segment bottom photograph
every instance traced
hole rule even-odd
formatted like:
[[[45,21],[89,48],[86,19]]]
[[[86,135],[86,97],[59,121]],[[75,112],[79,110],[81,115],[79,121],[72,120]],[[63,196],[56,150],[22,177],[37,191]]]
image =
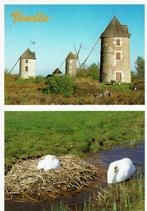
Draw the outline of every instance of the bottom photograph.
[[[102,211],[135,211],[144,210],[144,181],[145,177],[144,164],[144,150],[145,146],[144,127],[145,112],[141,111],[46,111],[40,112],[36,111],[22,112],[13,112],[5,112],[5,211],[65,211],[93,211],[97,210]]]

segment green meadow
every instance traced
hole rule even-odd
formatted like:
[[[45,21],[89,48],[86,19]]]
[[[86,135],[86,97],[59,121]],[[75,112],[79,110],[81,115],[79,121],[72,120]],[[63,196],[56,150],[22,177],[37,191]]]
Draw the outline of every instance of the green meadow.
[[[109,149],[115,146],[122,145],[133,145],[144,140],[144,112],[130,112],[126,111],[120,112],[115,111],[113,112],[86,112],[65,112],[5,112],[5,160],[6,170],[19,159],[25,159],[35,157],[39,157],[48,154],[62,155],[69,154],[74,154],[80,156],[84,156],[90,153]]]

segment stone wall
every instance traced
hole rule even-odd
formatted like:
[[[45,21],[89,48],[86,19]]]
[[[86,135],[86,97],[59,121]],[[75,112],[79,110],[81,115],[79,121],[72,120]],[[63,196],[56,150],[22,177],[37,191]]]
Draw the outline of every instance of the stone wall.
[[[20,59],[19,74],[21,78],[25,78],[34,77],[36,76],[35,69],[36,71],[36,60],[34,59]],[[29,62],[26,62],[27,61]],[[27,67],[29,68],[26,68]]]
[[[128,83],[132,82],[131,81],[130,59],[130,42],[129,38],[125,38],[102,38],[101,43],[101,54],[100,73],[100,81],[109,82],[112,80],[116,81],[117,80],[116,75],[121,74],[121,82]],[[116,40],[119,39],[120,39],[120,46],[117,46],[116,44]],[[120,60],[117,60],[116,57],[116,53],[119,53],[120,55]]]

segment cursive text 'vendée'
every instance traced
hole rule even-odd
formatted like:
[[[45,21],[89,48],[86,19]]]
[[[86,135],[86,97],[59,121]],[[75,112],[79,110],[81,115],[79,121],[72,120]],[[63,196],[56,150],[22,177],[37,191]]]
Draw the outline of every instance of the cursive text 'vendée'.
[[[48,22],[48,16],[45,15],[41,13],[37,13],[36,15],[32,16],[24,16],[22,12],[16,11],[14,12],[12,12],[11,15],[13,19],[13,23],[15,24],[17,22]]]

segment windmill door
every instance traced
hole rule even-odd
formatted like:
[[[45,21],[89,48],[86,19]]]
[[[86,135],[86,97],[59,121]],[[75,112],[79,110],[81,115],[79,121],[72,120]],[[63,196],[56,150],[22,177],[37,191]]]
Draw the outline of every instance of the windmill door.
[[[122,80],[122,73],[120,72],[116,72],[116,81],[121,82]]]

